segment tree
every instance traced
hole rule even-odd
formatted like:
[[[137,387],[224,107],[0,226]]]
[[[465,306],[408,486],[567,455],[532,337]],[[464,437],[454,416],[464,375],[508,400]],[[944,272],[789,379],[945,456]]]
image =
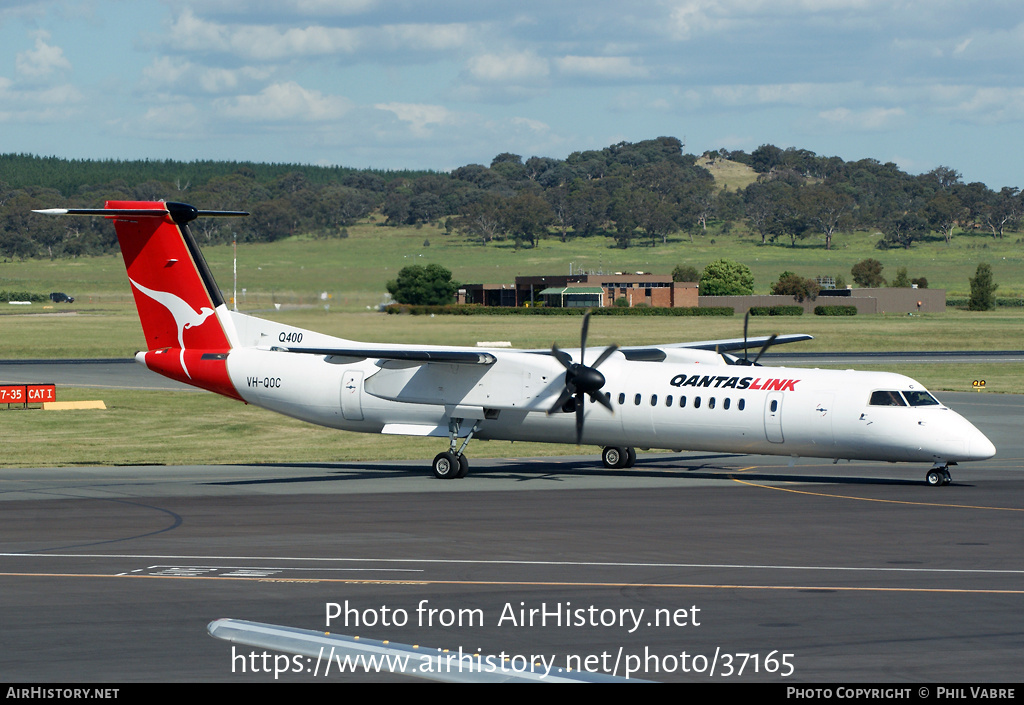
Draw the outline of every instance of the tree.
[[[853,198],[846,194],[838,192],[825,184],[816,184],[804,188],[801,193],[800,206],[805,218],[825,236],[827,250],[831,249],[832,240],[835,233],[851,226],[852,222],[852,213],[855,207],[855,202]]]
[[[915,211],[908,211],[901,214],[892,216],[883,220],[882,227],[884,238],[875,246],[882,250],[897,246],[909,249],[914,242],[921,239],[927,232],[929,227],[928,221],[919,213]]]
[[[817,281],[810,279],[805,279],[792,272],[784,271],[780,276],[778,281],[772,284],[769,292],[773,295],[790,295],[795,297],[799,302],[803,302],[805,298],[815,300],[821,288]]]
[[[991,266],[986,263],[980,263],[976,270],[975,276],[969,279],[971,289],[971,293],[968,305],[969,310],[976,311],[991,310],[995,309],[995,292],[998,287],[994,282]]]
[[[912,283],[908,275],[908,271],[907,267],[899,267],[897,270],[897,277],[889,284],[890,288],[911,288]]]
[[[540,237],[547,233],[547,226],[554,221],[555,216],[549,204],[541,197],[531,192],[521,192],[516,196],[506,201],[500,213],[500,222],[503,230],[511,234],[516,243],[517,247],[522,247],[526,242],[531,247],[536,247]]]
[[[451,304],[460,284],[451,280],[452,275],[451,271],[439,264],[434,263],[425,266],[415,265],[405,267],[398,273],[398,278],[387,283],[387,290],[397,302],[415,305],[444,305]]]
[[[851,269],[851,274],[855,283],[862,287],[869,288],[875,288],[885,286],[885,280],[881,274],[883,267],[882,263],[877,260],[872,258],[868,258],[854,265]]]
[[[481,244],[486,244],[498,237],[501,233],[502,219],[501,213],[504,206],[504,199],[494,193],[486,193],[479,199],[465,206],[463,216],[457,219],[455,226],[471,237],[478,238]]]
[[[701,277],[699,287],[699,293],[704,296],[741,295],[749,295],[753,293],[754,279],[750,269],[746,265],[724,259],[710,263],[706,266]]]
[[[1017,188],[1005,187],[997,194],[992,194],[988,202],[982,206],[981,211],[982,219],[994,238],[1002,238],[1006,226],[1013,226],[1021,217],[1024,212],[1024,200],[1021,193]]]
[[[955,194],[942,190],[929,200],[924,209],[924,215],[930,228],[942,233],[946,244],[950,244],[954,228],[962,221],[969,218],[969,211]]]
[[[673,270],[671,275],[673,282],[697,282],[700,278],[700,273],[695,266],[690,265],[678,264]]]

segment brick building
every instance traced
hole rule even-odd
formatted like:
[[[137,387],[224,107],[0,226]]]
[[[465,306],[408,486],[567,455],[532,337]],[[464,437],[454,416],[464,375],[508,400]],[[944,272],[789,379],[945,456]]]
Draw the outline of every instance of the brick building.
[[[466,285],[459,290],[458,302],[491,306],[523,306],[528,304],[542,304],[546,306],[569,306],[594,307],[613,306],[616,300],[624,298],[633,306],[641,304],[657,307],[696,307],[698,303],[697,282],[673,282],[671,276],[646,273],[628,273],[619,272],[603,274],[524,276],[516,277],[514,286],[476,284]]]

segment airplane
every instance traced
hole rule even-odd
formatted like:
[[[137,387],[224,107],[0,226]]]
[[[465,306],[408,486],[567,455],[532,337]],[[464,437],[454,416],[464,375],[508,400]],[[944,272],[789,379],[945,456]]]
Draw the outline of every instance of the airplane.
[[[448,438],[448,447],[432,460],[432,474],[439,479],[464,478],[470,468],[465,451],[472,438],[599,445],[605,468],[629,468],[636,462],[636,447],[872,461],[932,463],[924,480],[933,487],[951,483],[949,465],[991,458],[997,450],[983,433],[909,377],[893,373],[764,367],[757,363],[769,345],[810,339],[801,334],[748,338],[724,340],[628,347],[608,346],[589,363],[586,345],[590,315],[583,315],[579,349],[524,350],[366,343],[339,338],[230,311],[187,225],[197,218],[247,216],[239,211],[205,211],[177,202],[108,201],[103,209],[48,209],[35,212],[51,215],[101,216],[113,220],[148,347],[135,358],[147,368],[172,379],[315,424],[355,432]],[[751,360],[746,348],[759,345],[762,350]]]

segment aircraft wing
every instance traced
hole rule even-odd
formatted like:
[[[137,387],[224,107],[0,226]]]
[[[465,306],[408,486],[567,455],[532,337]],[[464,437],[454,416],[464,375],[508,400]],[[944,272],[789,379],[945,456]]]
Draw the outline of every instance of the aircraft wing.
[[[462,349],[432,349],[370,348],[317,348],[273,347],[275,351],[323,356],[335,356],[362,359],[368,358],[417,363],[442,363],[480,365],[493,365],[498,358],[490,352]],[[759,336],[746,339],[740,338],[643,346],[628,346],[619,349],[627,359],[634,361],[662,361],[666,359],[665,349],[696,349],[721,353],[745,349],[755,351],[770,340],[772,336]],[[787,334],[774,337],[770,344],[776,345],[814,339],[808,334]],[[545,355],[552,354],[550,350],[516,350],[515,352],[528,352]]]
[[[646,682],[641,680],[583,671],[569,671],[555,666],[553,660],[547,664],[528,664],[520,658],[510,660],[494,656],[429,647],[424,647],[234,619],[218,619],[207,625],[210,636],[237,644],[269,649],[305,656],[306,660],[286,659],[279,671],[312,674],[381,672],[398,674],[444,682],[520,682],[551,683]]]
[[[656,347],[692,348],[722,352],[741,350],[746,346],[749,350],[755,350],[766,343],[771,336],[750,337],[745,342],[743,338],[692,342],[673,344]],[[788,343],[810,340],[814,337],[807,334],[786,334],[776,336],[772,342],[772,346]]]
[[[671,358],[676,361],[686,358],[681,356],[682,350],[706,351],[726,360],[727,364],[732,364],[733,357],[724,354],[728,352],[746,349],[754,352],[766,344],[775,345],[813,339],[811,335],[803,334],[788,334],[774,337],[770,336],[760,336],[747,339],[745,343],[743,338],[678,343],[646,346],[632,346],[620,348],[620,351],[626,359],[632,361],[663,362]]]
[[[493,365],[497,359],[494,355],[483,351],[463,350],[426,349],[354,348],[313,348],[273,347],[273,351],[326,356],[334,356],[364,359],[368,358],[423,363],[434,362],[458,364]]]

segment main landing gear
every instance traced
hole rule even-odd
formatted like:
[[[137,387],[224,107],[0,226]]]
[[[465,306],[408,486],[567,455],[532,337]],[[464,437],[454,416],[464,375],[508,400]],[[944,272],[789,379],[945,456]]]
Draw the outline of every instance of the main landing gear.
[[[475,423],[461,445],[458,444],[458,436],[461,420],[452,418],[449,422],[449,450],[439,454],[433,459],[432,470],[436,479],[461,479],[467,475],[469,468],[468,460],[463,453],[474,434],[479,430],[479,426]]]
[[[936,464],[926,473],[926,483],[930,486],[942,486],[950,484],[952,480],[947,464],[940,465]]]
[[[434,458],[432,468],[434,476],[439,479],[445,479],[462,478],[466,476],[469,468],[468,459],[462,454],[451,451],[447,451],[439,454]]]
[[[609,469],[616,469],[633,467],[636,460],[636,452],[634,447],[605,447],[602,452],[602,462],[604,466]]]

